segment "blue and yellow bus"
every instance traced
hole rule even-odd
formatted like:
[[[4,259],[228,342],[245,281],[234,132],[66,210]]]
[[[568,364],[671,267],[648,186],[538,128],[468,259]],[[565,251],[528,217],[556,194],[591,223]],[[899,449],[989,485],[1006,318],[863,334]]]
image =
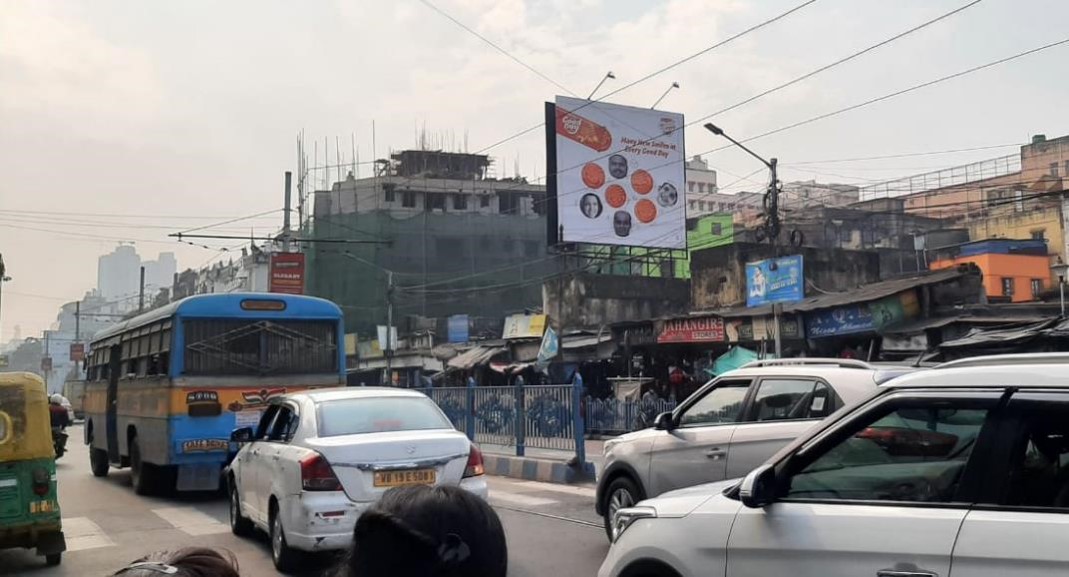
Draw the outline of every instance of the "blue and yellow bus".
[[[133,487],[139,494],[176,488],[180,491],[216,489],[230,453],[229,434],[237,427],[255,426],[268,402],[278,395],[310,388],[345,385],[343,316],[337,304],[314,297],[273,294],[242,293],[194,295],[105,329],[93,338],[88,356],[85,401],[85,441],[89,445],[92,473],[101,478],[113,467],[130,467]]]

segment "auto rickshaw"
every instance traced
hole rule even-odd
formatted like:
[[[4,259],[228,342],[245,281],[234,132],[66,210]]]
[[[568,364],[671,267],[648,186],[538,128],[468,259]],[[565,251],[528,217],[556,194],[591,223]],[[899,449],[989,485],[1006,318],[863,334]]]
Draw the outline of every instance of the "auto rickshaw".
[[[22,372],[0,373],[0,548],[35,548],[38,555],[44,555],[47,565],[58,565],[66,545],[62,529],[57,490],[55,459],[51,432],[48,400],[44,382],[34,374]]]

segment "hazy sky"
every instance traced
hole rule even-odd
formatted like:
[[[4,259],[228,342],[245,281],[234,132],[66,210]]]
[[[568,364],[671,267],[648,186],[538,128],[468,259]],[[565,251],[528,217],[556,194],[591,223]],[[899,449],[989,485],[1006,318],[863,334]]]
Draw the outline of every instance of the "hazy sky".
[[[297,131],[304,130],[308,141],[328,139],[334,160],[336,136],[348,161],[354,133],[361,161],[372,158],[371,124],[375,120],[379,155],[414,145],[417,125],[478,150],[542,121],[542,102],[562,91],[463,30],[418,0],[280,1],[0,0],[0,248],[13,280],[4,286],[1,340],[9,338],[16,323],[30,336],[53,323],[58,307],[96,285],[96,256],[110,251],[118,240],[133,240],[144,258],[175,250],[181,268],[203,265],[235,241],[206,241],[213,249],[178,245],[166,233],[282,207],[283,171],[295,169]],[[1062,47],[751,143],[756,150],[782,160],[784,179],[866,182],[1013,153],[1014,148],[859,162],[829,162],[792,167],[790,163],[1023,143],[1034,133],[1069,134],[1067,47]],[[604,94],[790,8],[803,0],[434,0],[435,4],[559,84],[584,97],[609,69],[615,73]],[[1069,3],[1059,0],[985,0],[959,14],[816,77],[715,118],[716,123],[740,139],[1066,37]],[[648,106],[673,82],[682,84],[660,106],[697,119],[970,2],[966,0],[818,0],[795,14],[609,98],[611,102]],[[538,130],[488,151],[498,160],[497,174],[544,177],[543,133]],[[760,167],[752,159],[731,149],[707,157],[726,185]],[[281,223],[281,213],[212,229],[224,234],[268,233]],[[690,155],[724,144],[696,126],[685,134]],[[763,174],[732,189],[758,189]]]

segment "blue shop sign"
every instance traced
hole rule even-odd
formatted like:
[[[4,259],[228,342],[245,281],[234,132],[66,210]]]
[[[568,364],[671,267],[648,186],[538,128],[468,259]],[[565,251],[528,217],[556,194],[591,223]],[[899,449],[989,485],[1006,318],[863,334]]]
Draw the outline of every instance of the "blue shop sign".
[[[469,341],[469,316],[465,314],[459,314],[448,317],[447,324],[448,338],[448,342],[453,343],[463,343]]]
[[[803,255],[792,255],[773,259],[769,259],[746,264],[747,290],[747,307],[756,307],[776,303],[798,302],[804,299],[804,286]]]

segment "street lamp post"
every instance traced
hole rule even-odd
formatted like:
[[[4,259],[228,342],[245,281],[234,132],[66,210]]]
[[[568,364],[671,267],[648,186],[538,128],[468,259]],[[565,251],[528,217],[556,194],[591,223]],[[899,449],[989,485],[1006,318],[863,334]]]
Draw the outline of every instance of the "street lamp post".
[[[1051,266],[1051,270],[1058,279],[1060,299],[1060,313],[1062,317],[1065,317],[1066,313],[1065,290],[1066,278],[1069,273],[1069,264],[1060,261],[1060,258],[1058,263]]]
[[[6,268],[4,263],[2,254],[0,254],[0,313],[2,313],[2,295],[3,283],[7,282],[12,280],[11,277],[6,275]],[[0,329],[2,329],[2,324],[0,324]]]
[[[723,137],[768,167],[770,171],[770,181],[768,193],[765,199],[765,206],[767,213],[764,228],[765,237],[769,240],[773,247],[773,258],[769,269],[775,270],[776,247],[775,242],[779,234],[780,224],[778,210],[778,202],[779,184],[777,172],[777,158],[765,159],[741,143],[725,133],[722,129],[711,123],[706,123],[704,127],[715,135]],[[774,335],[775,353],[778,358],[782,357],[782,351],[780,313],[781,304],[777,303],[772,304],[774,323]]]

